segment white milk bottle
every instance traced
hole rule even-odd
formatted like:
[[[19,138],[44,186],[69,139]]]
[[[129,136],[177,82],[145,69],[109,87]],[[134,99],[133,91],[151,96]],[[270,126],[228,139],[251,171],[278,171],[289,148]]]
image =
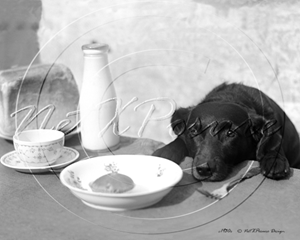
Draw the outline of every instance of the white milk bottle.
[[[84,58],[83,78],[79,104],[80,108],[80,119],[82,144],[84,148],[94,151],[108,151],[117,147],[119,142],[119,135],[113,130],[119,128],[113,124],[118,124],[118,118],[116,112],[117,99],[108,63],[108,56],[109,46],[106,44],[88,44],[82,46]]]

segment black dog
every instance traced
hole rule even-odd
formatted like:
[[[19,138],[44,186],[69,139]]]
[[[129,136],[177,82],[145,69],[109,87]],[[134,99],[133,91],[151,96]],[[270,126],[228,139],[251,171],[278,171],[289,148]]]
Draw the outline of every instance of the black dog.
[[[257,89],[240,84],[228,84],[224,83],[211,91],[198,105],[187,108],[180,108],[174,112],[171,120],[171,124],[174,132],[178,137],[172,142],[162,148],[155,151],[152,155],[163,157],[171,160],[179,164],[188,156],[193,158],[193,175],[197,180],[218,181],[225,179],[228,175],[233,167],[245,160],[259,160],[262,174],[273,179],[282,179],[286,177],[290,174],[290,167],[300,168],[300,145],[298,133],[293,124],[280,107],[271,99],[265,94]]]

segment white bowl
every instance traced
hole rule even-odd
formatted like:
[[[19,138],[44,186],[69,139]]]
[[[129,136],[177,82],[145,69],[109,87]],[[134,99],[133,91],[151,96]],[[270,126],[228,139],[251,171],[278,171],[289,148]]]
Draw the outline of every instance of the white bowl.
[[[63,149],[64,143],[64,133],[60,131],[47,129],[37,129],[33,130],[29,130],[23,131],[18,133],[13,136],[13,141],[15,149],[21,161],[25,162],[28,166],[32,166],[37,167],[46,166],[55,162],[61,155]]]
[[[71,192],[89,206],[98,209],[113,211],[121,211],[142,208],[152,205],[158,202],[167,194],[171,191],[173,186],[177,184],[181,180],[183,173],[181,168],[173,162],[166,159],[152,156],[136,155],[111,155],[109,156],[102,156],[80,161],[67,167],[61,172],[60,177],[62,184],[69,188]],[[107,193],[93,192],[90,187],[89,184],[98,178],[111,172],[108,166],[112,166],[118,170],[118,173],[127,175],[134,181],[135,187],[129,191],[122,193]]]

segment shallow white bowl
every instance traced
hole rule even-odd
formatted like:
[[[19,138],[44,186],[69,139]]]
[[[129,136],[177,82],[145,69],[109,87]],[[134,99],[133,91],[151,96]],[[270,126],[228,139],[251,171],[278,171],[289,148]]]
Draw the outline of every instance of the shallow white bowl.
[[[69,188],[74,195],[83,201],[88,206],[98,209],[113,211],[121,211],[142,208],[152,205],[158,202],[167,194],[171,191],[173,187],[181,180],[183,173],[181,168],[176,164],[169,160],[157,157],[141,155],[112,155],[110,156],[102,156],[80,161],[67,167],[61,172],[60,177],[62,184]],[[89,184],[98,178],[111,172],[111,167],[117,169],[119,173],[129,176],[134,182],[135,186],[132,190],[122,193],[101,193],[92,191]]]

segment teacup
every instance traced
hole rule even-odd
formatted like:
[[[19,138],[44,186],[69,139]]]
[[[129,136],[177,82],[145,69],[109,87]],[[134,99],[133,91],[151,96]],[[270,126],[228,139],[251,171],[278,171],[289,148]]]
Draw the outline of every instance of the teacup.
[[[15,149],[21,161],[25,162],[29,166],[38,167],[42,166],[46,166],[55,162],[61,155],[64,145],[64,133],[60,131],[48,129],[36,129],[32,130],[27,130],[17,133],[13,137],[13,141]]]

